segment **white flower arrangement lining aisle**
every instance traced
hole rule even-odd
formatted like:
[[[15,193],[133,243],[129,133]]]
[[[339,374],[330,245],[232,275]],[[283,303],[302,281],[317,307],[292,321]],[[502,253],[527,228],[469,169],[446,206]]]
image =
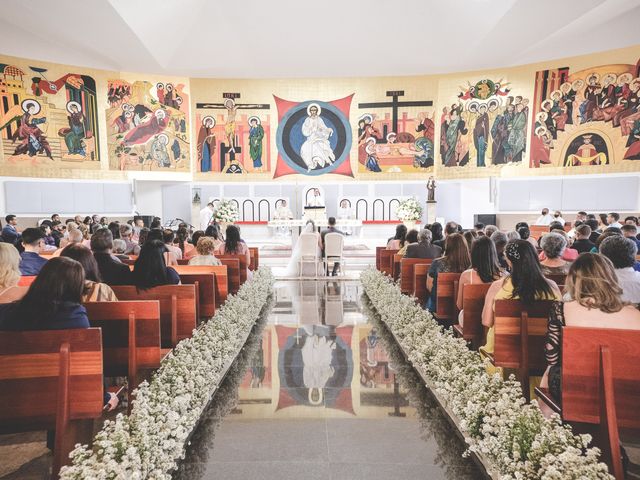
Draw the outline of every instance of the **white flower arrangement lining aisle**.
[[[410,362],[452,418],[464,436],[470,450],[476,454],[493,478],[527,480],[613,479],[604,463],[598,463],[599,449],[587,447],[592,438],[587,435],[574,435],[570,427],[562,424],[559,416],[547,420],[535,404],[527,404],[521,392],[520,383],[513,380],[505,381],[498,375],[489,376],[478,353],[469,350],[464,340],[453,336],[442,329],[429,313],[416,304],[413,297],[401,294],[397,285],[385,275],[373,269],[369,269],[360,274],[364,290],[371,303],[407,355]]]
[[[193,336],[180,342],[164,360],[150,383],[143,382],[137,391],[131,415],[118,414],[115,421],[108,421],[94,439],[93,448],[78,446],[71,454],[74,463],[61,470],[60,479],[155,479],[171,479],[171,473],[177,466],[177,460],[184,458],[187,439],[195,427],[222,379],[242,348],[273,291],[274,277],[269,269],[261,268],[240,289],[237,295],[230,296],[213,318],[193,332]]]

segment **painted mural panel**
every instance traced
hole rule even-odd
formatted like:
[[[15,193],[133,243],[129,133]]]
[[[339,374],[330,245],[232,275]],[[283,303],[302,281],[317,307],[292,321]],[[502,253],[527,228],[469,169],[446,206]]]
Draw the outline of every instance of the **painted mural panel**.
[[[128,81],[120,79],[108,80],[107,91],[108,104],[105,113],[108,134],[109,168],[113,170],[168,171],[190,171],[189,122],[189,97],[186,83],[158,82],[153,83],[145,80]]]
[[[532,126],[532,148],[530,158],[530,168],[543,170],[557,168],[570,173],[587,173],[594,170],[601,171],[633,170],[640,167],[636,161],[640,159],[640,66],[640,61],[635,64],[621,64],[597,66],[573,72],[567,67],[551,69],[537,72],[535,78],[535,121]]]
[[[196,102],[196,143],[197,147],[196,170],[202,174],[270,174],[271,166],[270,158],[271,140],[271,116],[267,112],[271,108],[269,104],[255,104],[241,102],[239,93],[224,93],[220,102]]]
[[[377,174],[394,173],[425,173],[434,171],[434,115],[433,102],[429,100],[409,100],[404,98],[405,91],[386,91],[387,95],[385,100],[359,103],[358,107],[362,113],[358,119],[357,129],[358,141],[358,173],[368,172]]]
[[[446,170],[459,170],[458,174],[484,171],[488,173],[499,174],[499,170],[506,165],[517,166],[522,165],[527,147],[527,126],[529,119],[529,99],[511,89],[509,82],[502,79],[480,78],[461,87],[456,100],[444,106],[439,119],[440,127],[439,149],[441,165]]]
[[[99,169],[100,163],[96,82],[91,76],[62,70],[60,66],[41,67],[35,64],[23,65],[8,63],[0,63],[0,141],[2,152],[2,172],[8,174],[42,176],[60,176],[66,169]]]

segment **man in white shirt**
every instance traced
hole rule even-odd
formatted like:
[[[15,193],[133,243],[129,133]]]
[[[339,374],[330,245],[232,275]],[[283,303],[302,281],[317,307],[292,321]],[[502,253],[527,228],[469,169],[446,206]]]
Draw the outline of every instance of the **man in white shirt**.
[[[623,226],[619,222],[620,215],[616,212],[612,212],[608,214],[607,219],[608,224],[606,228],[612,228],[612,227],[621,229],[620,228]]]
[[[205,232],[207,228],[211,223],[214,215],[214,206],[213,202],[209,202],[200,212],[199,216],[200,224],[200,229]]]
[[[534,223],[534,225],[541,226],[548,226],[554,219],[552,218],[554,217],[549,214],[549,209],[547,208],[543,208],[541,214],[538,218]]]
[[[640,303],[640,272],[635,271],[634,267],[637,250],[637,245],[633,240],[618,235],[614,235],[605,239],[600,246],[600,253],[610,259],[614,266],[619,283],[623,290],[622,297],[623,301],[635,304]]]

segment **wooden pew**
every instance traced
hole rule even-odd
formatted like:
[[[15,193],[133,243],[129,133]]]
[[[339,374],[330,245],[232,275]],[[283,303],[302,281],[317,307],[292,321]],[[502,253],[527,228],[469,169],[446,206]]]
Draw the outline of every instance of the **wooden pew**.
[[[102,337],[104,357],[103,375],[111,377],[126,376],[128,381],[129,410],[132,406],[131,392],[141,383],[141,370],[154,370],[159,368],[161,359],[160,334],[160,307],[158,301],[118,301],[116,302],[89,302],[84,304],[92,327],[98,327],[102,329]]]
[[[381,253],[382,251],[386,250],[386,247],[382,246],[377,246],[376,249],[376,269],[380,271],[381,271],[381,263],[380,265]]]
[[[0,332],[0,422],[0,434],[45,430],[55,430],[55,436],[52,478],[58,478],[59,469],[70,462],[69,454],[76,444],[91,442],[94,419],[101,417],[103,408],[102,342],[100,328],[39,331],[14,331]]]
[[[199,282],[200,294],[200,314],[204,317],[210,317],[214,315],[216,309],[221,307],[226,300],[229,293],[229,285],[228,268],[226,265],[214,266],[175,266],[173,267],[180,276],[183,284],[194,284],[195,280]],[[209,293],[210,283],[211,282],[210,275],[214,275],[213,294]],[[210,302],[213,301],[213,306]]]
[[[232,294],[236,294],[244,281],[246,281],[247,276],[246,265],[246,258],[229,255],[215,255],[222,263],[222,264],[227,266],[229,281],[229,292]]]
[[[385,249],[380,251],[380,266],[379,270],[383,273],[387,275],[392,275],[393,271],[392,269],[393,265],[393,255],[397,254],[398,250],[387,250]]]
[[[427,288],[427,280],[428,272],[430,268],[431,264],[423,264],[419,263],[414,266],[413,283],[414,290],[413,291],[413,295],[418,303],[422,306],[425,304],[427,297],[428,293]]]
[[[519,300],[495,300],[495,320],[494,327],[495,341],[493,362],[496,366],[515,369],[519,371],[518,377],[522,385],[524,395],[528,402],[530,395],[529,379],[530,375],[542,375],[547,365],[545,355],[545,347],[549,313],[553,301],[537,301],[529,305],[525,305]]]
[[[18,286],[30,286],[33,282],[35,280],[36,276],[21,276],[19,281],[18,282]]]
[[[492,283],[485,284],[465,284],[463,291],[463,326],[457,324],[453,326],[454,334],[463,338],[470,343],[472,349],[477,350],[481,344],[483,337],[482,313],[484,306],[486,294]]]
[[[395,281],[398,281],[400,277],[401,264],[402,258],[403,260],[403,255],[397,253],[393,255],[392,266],[392,276]]]
[[[580,327],[564,327],[562,337],[562,401],[561,408],[551,400],[555,410],[560,412],[564,421],[576,424],[591,424],[599,426],[599,431],[594,437],[594,444],[603,450],[603,457],[617,480],[624,480],[624,474],[620,458],[619,427],[635,429],[640,429],[640,411],[637,406],[640,395],[640,330],[603,329]],[[536,393],[546,393],[541,389],[536,389]],[[547,401],[552,398],[546,395]]]
[[[134,286],[112,286],[113,291],[119,300],[158,300],[160,305],[160,312],[161,324],[160,328],[161,336],[161,345],[163,349],[175,347],[180,340],[191,337],[192,331],[196,328],[197,310],[197,291],[195,285],[165,285],[146,290],[139,290]]]
[[[185,266],[189,264],[189,260],[191,259],[177,259],[177,265],[181,266]]]
[[[437,280],[436,303],[436,309],[435,316],[438,321],[446,324],[457,323],[458,310],[456,304],[457,285],[460,277],[460,273],[439,273]]]
[[[249,266],[249,270],[254,271],[256,271],[259,267],[259,249],[256,247],[249,247],[250,257],[251,261]]]
[[[530,236],[537,240],[541,237],[545,235],[547,233],[549,233],[549,227],[547,226],[535,226],[533,225],[529,227],[530,231]]]
[[[401,292],[410,296],[414,291],[414,270],[416,265],[430,265],[433,261],[432,259],[416,258],[402,258],[400,262],[400,284]]]

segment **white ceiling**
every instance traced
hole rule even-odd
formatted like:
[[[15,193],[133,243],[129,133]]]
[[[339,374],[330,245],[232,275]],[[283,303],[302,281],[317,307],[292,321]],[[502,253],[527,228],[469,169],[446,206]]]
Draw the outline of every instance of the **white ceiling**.
[[[242,78],[368,76],[444,73],[516,65],[640,44],[640,0],[368,0],[321,0],[316,2],[296,0],[27,0],[11,2],[4,0],[0,20],[0,53],[17,56],[104,69],[204,77]]]

